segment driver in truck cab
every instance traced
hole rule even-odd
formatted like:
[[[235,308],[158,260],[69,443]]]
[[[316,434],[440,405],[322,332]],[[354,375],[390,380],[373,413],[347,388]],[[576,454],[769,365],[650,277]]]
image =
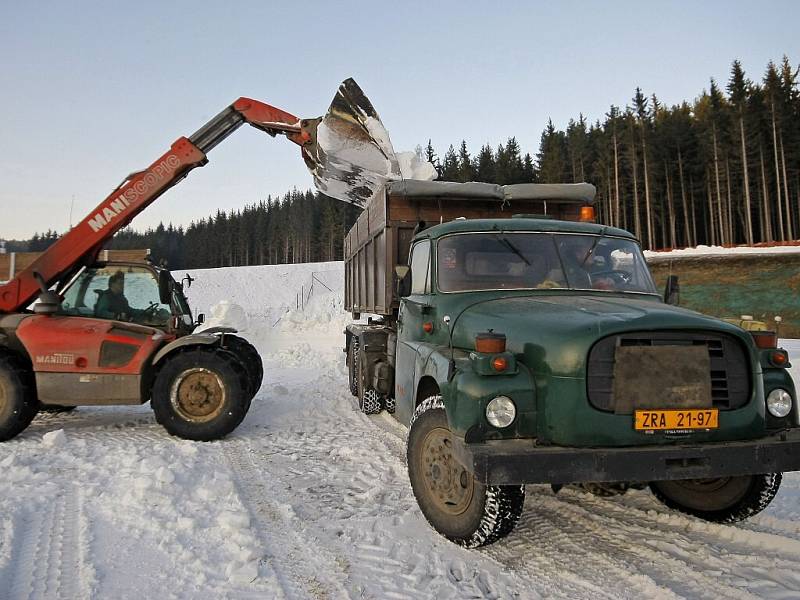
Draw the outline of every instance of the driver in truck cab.
[[[132,308],[124,294],[124,272],[118,271],[109,278],[108,285],[108,289],[102,291],[99,295],[94,311],[97,317],[102,318],[125,321],[130,321],[135,317],[142,315],[144,310]]]
[[[595,255],[598,239],[587,236],[563,236],[566,238],[560,242],[560,251],[570,287],[577,289],[589,289],[612,290],[616,287],[613,281],[607,277],[594,275],[593,271],[605,262],[604,257]]]

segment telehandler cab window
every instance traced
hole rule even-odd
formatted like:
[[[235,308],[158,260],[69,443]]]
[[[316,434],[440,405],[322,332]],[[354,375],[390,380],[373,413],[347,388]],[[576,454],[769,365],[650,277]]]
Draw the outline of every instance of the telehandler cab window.
[[[168,322],[171,314],[170,307],[159,302],[158,283],[153,273],[145,267],[111,265],[102,268],[90,268],[85,270],[64,293],[64,299],[61,305],[61,314],[127,321],[159,327],[165,326]]]

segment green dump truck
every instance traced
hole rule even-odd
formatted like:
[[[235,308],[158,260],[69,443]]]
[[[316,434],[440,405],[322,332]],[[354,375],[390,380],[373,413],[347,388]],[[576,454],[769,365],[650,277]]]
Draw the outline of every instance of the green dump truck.
[[[593,185],[500,185],[404,181],[392,183],[370,202],[345,240],[345,304],[355,320],[345,331],[350,387],[364,413],[388,411],[409,428],[407,443],[408,474],[420,508],[432,527],[452,541],[471,548],[494,542],[511,532],[522,511],[526,484],[579,484],[602,494],[647,487],[667,506],[713,522],[734,522],[765,509],[777,492],[783,472],[800,469],[800,437],[795,387],[787,371],[788,356],[769,332],[748,332],[732,324],[674,306],[674,279],[664,294],[657,292],[637,241],[629,232],[593,223]]]

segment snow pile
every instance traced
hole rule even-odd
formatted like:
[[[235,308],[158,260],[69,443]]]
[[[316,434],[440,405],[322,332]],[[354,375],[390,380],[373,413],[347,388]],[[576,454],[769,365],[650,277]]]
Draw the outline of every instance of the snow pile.
[[[748,246],[734,247],[728,247],[700,245],[696,247],[680,249],[668,251],[654,251],[644,250],[645,257],[648,261],[675,258],[709,256],[752,255],[791,254],[795,254],[800,253],[800,245],[794,245],[762,247],[752,247]]]
[[[184,289],[194,314],[212,312],[215,305],[224,302],[241,306],[253,326],[256,322],[273,324],[288,311],[300,309],[309,301],[319,295],[341,292],[343,288],[343,262],[338,261],[293,265],[268,265],[232,268],[199,269],[172,272],[177,281],[189,273],[194,280],[190,287]]]
[[[248,329],[248,319],[243,307],[226,300],[223,300],[214,305],[211,309],[211,317],[207,319],[203,325],[196,330],[198,332],[214,327],[230,327],[235,329],[240,332],[246,332]]]
[[[400,152],[395,155],[399,164],[401,175],[403,179],[409,179],[431,181],[437,178],[438,174],[434,165],[430,162],[423,159],[415,152]]]

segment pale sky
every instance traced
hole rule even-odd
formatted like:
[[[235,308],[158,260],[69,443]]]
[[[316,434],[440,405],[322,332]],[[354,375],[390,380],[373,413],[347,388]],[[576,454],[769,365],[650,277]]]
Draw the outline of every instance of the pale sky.
[[[534,154],[548,117],[560,128],[582,111],[591,121],[601,118],[611,104],[627,105],[637,85],[668,103],[694,98],[714,77],[724,84],[733,59],[740,58],[749,77],[760,79],[768,61],[787,54],[796,67],[800,61],[799,2],[411,2],[148,2],[16,2],[0,0],[0,239],[21,239],[49,229],[66,230],[73,200],[73,224],[103,200],[127,174],[151,164],[177,137],[189,135],[241,95],[253,97],[305,118],[324,114],[340,81],[352,75],[374,103],[399,152],[432,141],[440,154],[463,138],[474,152],[484,143],[495,145],[516,134],[523,150]],[[166,221],[184,225],[221,209],[230,210],[291,189],[313,187],[295,145],[244,127],[208,154],[210,162],[157,201],[133,222],[138,230]]]

